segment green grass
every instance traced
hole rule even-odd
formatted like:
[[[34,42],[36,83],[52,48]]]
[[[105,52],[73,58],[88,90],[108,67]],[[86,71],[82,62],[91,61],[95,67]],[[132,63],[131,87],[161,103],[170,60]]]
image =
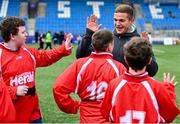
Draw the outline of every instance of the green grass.
[[[72,56],[66,57],[62,59],[53,65],[50,66],[45,68],[39,68],[37,69],[36,78],[36,83],[37,89],[39,94],[40,106],[43,116],[43,122],[47,123],[49,122],[54,123],[52,122],[61,123],[66,123],[79,122],[79,116],[78,114],[74,115],[66,114],[60,111],[55,103],[52,92],[52,87],[54,82],[58,75],[62,73],[68,66],[76,60],[75,57],[75,53],[76,47],[75,45]],[[163,73],[165,72],[169,72],[175,75],[176,75],[176,79],[179,83],[176,87],[177,98],[177,102],[179,106],[180,104],[180,54],[179,52],[180,46],[153,46],[155,55],[159,66],[159,70],[156,76],[155,75],[155,79],[162,81],[163,81]],[[179,122],[180,124],[180,116],[178,116],[174,122],[176,123]],[[33,45],[33,47],[37,47],[37,45]]]

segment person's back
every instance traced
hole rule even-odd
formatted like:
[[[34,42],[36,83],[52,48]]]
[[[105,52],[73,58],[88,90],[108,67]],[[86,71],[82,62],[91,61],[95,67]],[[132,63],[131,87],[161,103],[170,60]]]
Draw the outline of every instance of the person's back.
[[[172,122],[179,113],[179,111],[176,105],[175,95],[173,81],[174,77],[170,81],[170,74],[164,76],[164,82],[166,83],[161,83],[155,80],[148,76],[148,73],[144,70],[146,70],[146,65],[150,62],[152,55],[152,50],[150,44],[146,41],[140,38],[133,38],[130,42],[126,44],[124,49],[125,55],[125,59],[129,67],[129,71],[119,78],[112,80],[109,85],[103,102],[101,111],[103,116],[113,122],[118,123],[151,123],[168,122]]]
[[[123,74],[126,69],[125,68],[122,64],[114,60],[112,54],[109,52],[92,52],[90,56],[88,57],[79,59],[68,68],[64,73],[60,75],[56,81],[54,88],[54,91],[55,99],[60,109],[65,112],[74,114],[77,113],[79,107],[80,109],[80,122],[83,123],[95,123],[106,122],[106,118],[105,120],[100,113],[101,103],[104,97],[105,92],[111,80]],[[70,98],[66,97],[72,92],[77,93],[81,100],[81,102],[75,101]],[[96,33],[95,36],[98,40],[101,36],[103,40],[103,38],[100,34],[104,31],[100,31]],[[105,49],[107,47],[107,43],[102,45],[97,43],[99,42],[97,40],[95,44],[103,48],[105,45]],[[110,41],[105,38],[107,41],[111,43],[113,41]],[[106,32],[102,35],[105,36],[104,34],[110,34]],[[113,37],[112,33],[111,32],[111,37]],[[95,49],[97,49],[96,46]]]
[[[149,77],[147,73],[137,76],[132,75],[128,73],[122,76],[122,77],[111,82],[110,86],[112,90],[112,102],[113,100],[112,104],[111,102],[112,108],[109,108],[110,113],[113,113],[111,117],[111,121],[118,123],[118,122],[137,123],[141,122],[148,123],[167,122],[171,122],[179,112],[180,111],[176,108],[174,95],[176,94],[173,92],[174,86],[171,84],[167,83],[163,84]],[[167,90],[170,89],[172,90]],[[172,99],[173,101],[170,100]]]
[[[125,69],[124,66],[112,59],[112,55],[107,55],[109,54],[104,53],[104,55],[100,55],[97,53],[93,53],[89,56],[91,57],[86,58],[89,63],[85,69],[82,73],[79,73],[79,75],[81,75],[79,82],[79,86],[77,87],[77,91],[76,91],[78,95],[81,99],[80,112],[80,118],[81,122],[86,122],[84,123],[92,122],[90,123],[97,122],[105,122],[105,120],[101,115],[100,111],[101,103],[104,97],[105,91],[107,88],[111,80],[117,77],[123,73]],[[79,62],[84,61],[82,58]],[[81,69],[77,71],[80,72],[80,71],[82,68]]]

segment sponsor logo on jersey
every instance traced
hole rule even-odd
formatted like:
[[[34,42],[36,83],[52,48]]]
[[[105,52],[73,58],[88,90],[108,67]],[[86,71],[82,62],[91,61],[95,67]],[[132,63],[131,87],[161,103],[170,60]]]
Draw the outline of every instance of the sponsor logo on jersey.
[[[11,77],[10,78],[10,85],[12,86],[16,86],[28,83],[34,82],[35,78],[34,80],[34,71],[30,72],[26,72],[19,75],[18,75]]]
[[[16,60],[22,59],[22,56],[18,56],[17,58],[16,56]]]

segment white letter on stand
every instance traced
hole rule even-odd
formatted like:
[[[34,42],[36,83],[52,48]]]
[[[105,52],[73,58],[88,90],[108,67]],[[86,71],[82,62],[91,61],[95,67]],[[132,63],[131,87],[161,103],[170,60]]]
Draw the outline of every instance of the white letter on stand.
[[[70,9],[69,4],[70,6],[70,1],[58,1],[58,18],[70,18],[71,14],[70,13]]]
[[[93,12],[93,14],[97,16],[97,18],[100,18],[100,11],[99,7],[104,5],[104,2],[100,1],[102,2],[98,1],[100,2],[94,1],[87,1],[87,5],[92,6]]]

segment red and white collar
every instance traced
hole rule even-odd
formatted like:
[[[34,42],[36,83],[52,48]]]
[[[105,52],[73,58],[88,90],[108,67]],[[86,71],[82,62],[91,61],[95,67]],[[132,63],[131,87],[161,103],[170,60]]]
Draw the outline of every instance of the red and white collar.
[[[16,50],[12,50],[8,47],[3,44],[5,43],[0,43],[1,46],[10,51],[15,52],[19,50],[20,48]]]
[[[92,52],[93,55],[109,55],[113,57],[112,53],[106,52]]]
[[[129,72],[125,72],[125,76],[126,75],[133,77],[143,77],[148,75],[148,72],[145,72],[141,74],[135,75],[130,74]]]

